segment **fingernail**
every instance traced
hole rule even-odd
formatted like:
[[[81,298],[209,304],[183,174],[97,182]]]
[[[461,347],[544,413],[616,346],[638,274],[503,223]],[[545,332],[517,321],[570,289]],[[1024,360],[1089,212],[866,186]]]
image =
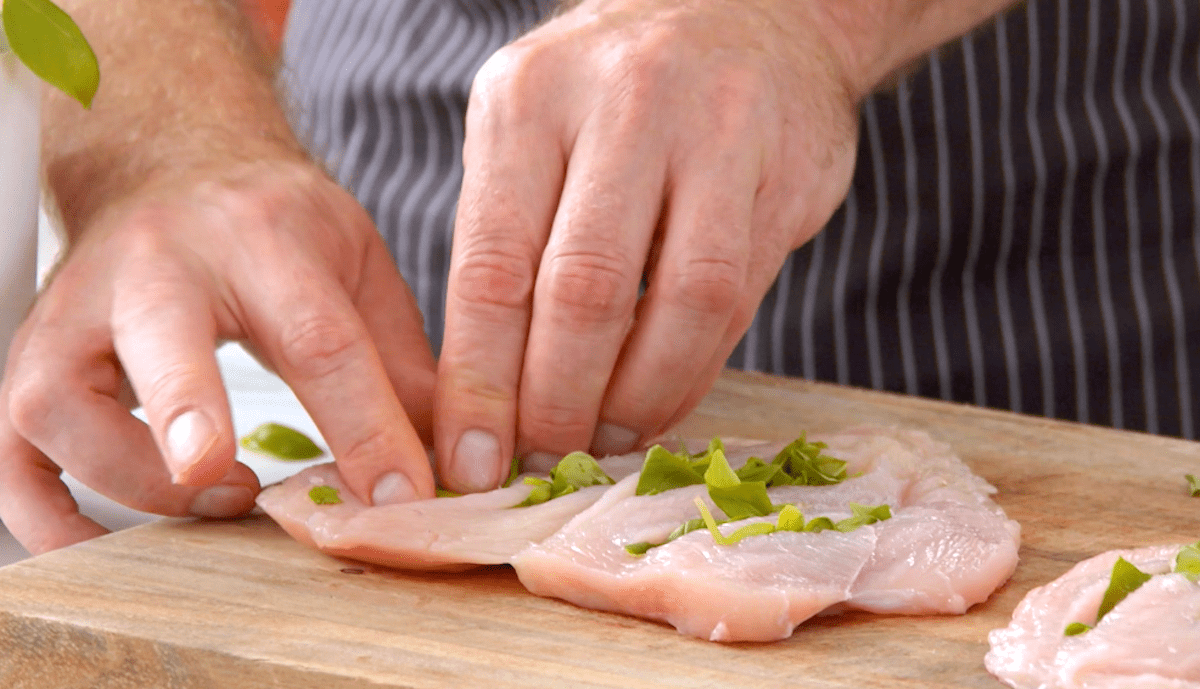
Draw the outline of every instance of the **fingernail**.
[[[619,455],[628,453],[633,450],[640,436],[638,432],[610,423],[601,423],[596,430],[591,444],[594,451],[600,455]]]
[[[372,492],[372,501],[375,506],[410,502],[416,498],[416,492],[412,483],[405,475],[398,472],[393,472],[384,475],[376,482]]]
[[[495,435],[482,430],[472,429],[463,433],[458,442],[453,457],[453,472],[459,485],[468,491],[479,492],[495,489],[499,482],[499,443]]]
[[[216,431],[214,425],[205,414],[197,410],[189,410],[176,417],[169,426],[166,435],[167,455],[166,460],[173,476],[177,480],[209,450],[216,440]]]
[[[522,459],[521,466],[522,471],[537,473],[547,473],[556,466],[563,456],[556,454],[540,452],[535,452],[527,455]]]
[[[226,518],[238,516],[249,511],[254,506],[254,494],[250,489],[243,486],[231,485],[218,485],[207,489],[198,494],[192,501],[189,512],[197,517],[220,518]]]

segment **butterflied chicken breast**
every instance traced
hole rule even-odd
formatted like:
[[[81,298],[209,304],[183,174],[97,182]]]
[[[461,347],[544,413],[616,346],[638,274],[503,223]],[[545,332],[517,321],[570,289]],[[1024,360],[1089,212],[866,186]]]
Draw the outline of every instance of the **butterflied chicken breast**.
[[[794,504],[807,518],[828,517],[833,523],[851,516],[850,504],[890,506],[892,518],[845,532],[833,529],[816,532],[775,531],[722,546],[703,528],[664,543],[680,524],[697,517],[697,497],[714,513],[720,513],[702,484],[650,495],[636,495],[637,475],[626,477],[552,536],[521,551],[511,560],[523,584],[535,593],[560,598],[583,606],[664,621],[686,634],[716,641],[769,641],[788,637],[799,623],[821,612],[855,608],[892,613],[959,613],[984,600],[1014,572],[1020,530],[988,496],[995,490],[974,474],[944,446],[919,433],[869,428],[819,439],[828,444],[827,454],[847,462],[847,480],[834,485],[773,487],[768,492],[773,505]],[[773,515],[735,521],[719,527],[726,535],[749,524],[774,521]],[[663,543],[638,556],[625,547],[638,542]]]
[[[1015,610],[1011,624],[988,635],[991,648],[984,661],[988,671],[1016,689],[1200,689],[1200,583],[1191,581],[1184,573],[1172,573],[1176,557],[1183,546],[1177,545],[1107,552],[1081,562],[1055,581],[1030,591]],[[1151,577],[1121,600],[1097,622],[1097,616],[1110,585],[1113,569],[1119,557]],[[1064,631],[1075,622],[1094,627],[1069,636]]]
[[[546,474],[524,474],[507,487],[483,493],[371,507],[356,498],[345,485],[333,463],[308,468],[282,482],[262,490],[257,504],[294,538],[331,555],[404,569],[439,570],[460,570],[476,566],[508,563],[517,552],[552,535],[567,521],[599,499],[612,486],[602,485],[587,487],[543,503],[514,509],[529,496],[533,488],[520,479]],[[613,481],[638,473],[645,456],[644,451],[600,459],[598,464]],[[751,451],[778,450],[780,445],[765,446],[755,441],[734,440],[727,443],[734,456],[748,457]],[[309,493],[316,486],[337,491],[337,504],[317,504]],[[692,451],[706,447],[708,440],[687,442]]]

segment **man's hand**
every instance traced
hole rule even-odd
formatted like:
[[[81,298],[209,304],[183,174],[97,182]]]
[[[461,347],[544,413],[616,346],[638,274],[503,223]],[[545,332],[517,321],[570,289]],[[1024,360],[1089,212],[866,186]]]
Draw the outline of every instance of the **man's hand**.
[[[476,77],[468,112],[464,185],[458,208],[436,408],[438,464],[449,486],[479,490],[497,484],[511,453],[564,452],[588,446],[598,453],[622,453],[671,426],[695,406],[717,376],[789,252],[817,233],[846,195],[857,153],[857,103],[891,73],[1007,6],[1012,0],[580,0],[569,10],[496,54]]]
[[[369,218],[352,198],[311,165],[293,161],[267,161],[225,170],[198,170],[146,187],[97,216],[42,294],[14,343],[0,399],[0,433],[0,517],[19,540],[35,553],[101,534],[100,528],[81,516],[58,476],[60,468],[97,491],[132,508],[165,515],[236,516],[250,510],[259,487],[253,472],[235,462],[236,444],[229,406],[213,353],[217,341],[244,340],[289,383],[320,428],[351,488],[363,498],[386,502],[433,494],[432,476],[422,444],[404,410],[428,430],[434,364],[416,306]],[[129,414],[126,380],[144,407],[148,425]]]
[[[306,157],[291,132],[272,88],[273,73],[232,0],[165,3],[158,0],[62,0],[96,49],[104,79],[90,112],[52,91],[44,103],[43,152],[47,186],[66,230],[69,252],[14,341],[0,395],[0,519],[30,551],[37,553],[98,535],[103,528],[82,516],[58,475],[63,469],[86,485],[132,508],[168,515],[234,516],[250,510],[259,484],[250,469],[236,463],[234,430],[213,350],[221,340],[243,340],[291,386],[319,427],[351,489],[363,500],[381,502],[433,496],[433,476],[420,435],[430,436],[434,363],[414,301],[365,211]],[[135,394],[145,410],[146,425],[128,413]]]
[[[496,54],[477,75],[468,114],[464,185],[458,213],[447,305],[447,328],[439,370],[436,438],[440,466],[448,484],[462,490],[495,486],[511,452],[593,450],[622,453],[682,418],[706,392],[747,327],[787,254],[819,230],[844,198],[851,177],[857,146],[857,98],[842,64],[812,17],[771,12],[770,3],[727,0],[682,3],[657,0],[586,1]]]

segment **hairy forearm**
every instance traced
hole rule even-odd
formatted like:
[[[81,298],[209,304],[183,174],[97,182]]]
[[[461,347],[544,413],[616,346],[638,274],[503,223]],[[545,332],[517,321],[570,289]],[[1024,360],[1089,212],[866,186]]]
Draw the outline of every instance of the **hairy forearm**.
[[[1004,10],[1016,4],[1019,0],[802,0],[815,3],[820,21],[827,22],[830,41],[842,57],[846,71],[852,81],[850,89],[859,95],[865,95],[887,80],[889,76],[938,46],[962,35]],[[772,0],[784,4],[797,0]]]
[[[303,156],[275,96],[272,69],[234,0],[70,0],[59,3],[76,19],[98,55],[103,80],[90,112],[53,90],[45,98],[42,150],[47,189],[57,203],[68,238],[75,238],[104,205],[157,178],[272,156]]]

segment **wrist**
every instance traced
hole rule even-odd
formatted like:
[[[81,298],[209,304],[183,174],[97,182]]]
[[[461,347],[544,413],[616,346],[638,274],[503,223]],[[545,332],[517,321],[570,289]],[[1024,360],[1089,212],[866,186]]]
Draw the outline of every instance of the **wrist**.
[[[89,112],[52,90],[43,101],[42,156],[47,191],[58,207],[69,240],[87,229],[95,213],[148,185],[188,176],[198,170],[216,171],[260,160],[308,160],[294,137],[274,91],[271,61],[261,52],[236,4],[224,0],[179,4],[151,0],[64,0],[96,51],[104,78]]]
[[[824,33],[843,66],[848,85],[858,100],[865,97],[894,75],[942,44],[959,37],[1013,4],[1016,0],[799,0],[812,8],[812,19]]]

